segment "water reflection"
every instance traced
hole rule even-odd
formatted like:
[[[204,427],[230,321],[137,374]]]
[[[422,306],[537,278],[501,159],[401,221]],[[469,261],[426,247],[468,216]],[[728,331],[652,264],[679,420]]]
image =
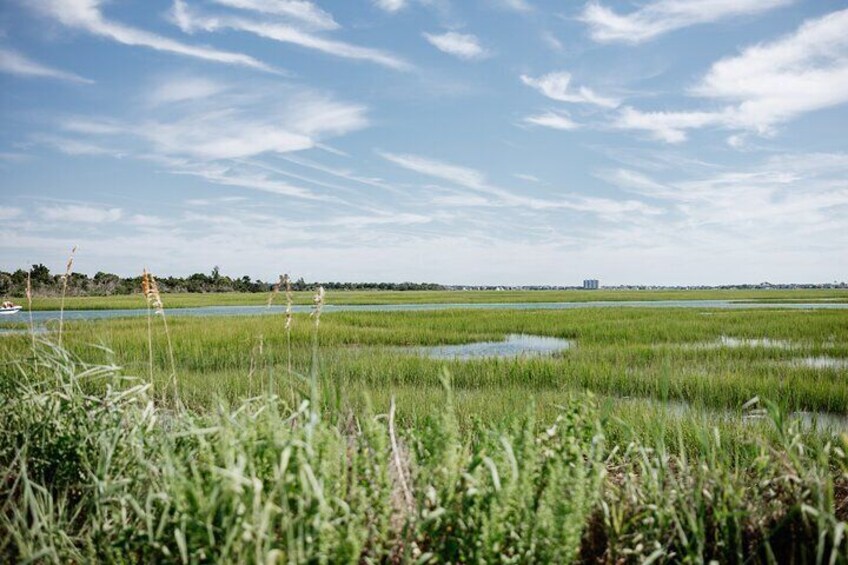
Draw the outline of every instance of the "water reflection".
[[[413,351],[422,355],[436,359],[452,359],[465,360],[487,358],[507,358],[551,355],[557,352],[567,349],[573,345],[571,341],[563,339],[543,336],[520,334],[509,334],[503,341],[488,341],[454,345],[445,345],[415,348]]]

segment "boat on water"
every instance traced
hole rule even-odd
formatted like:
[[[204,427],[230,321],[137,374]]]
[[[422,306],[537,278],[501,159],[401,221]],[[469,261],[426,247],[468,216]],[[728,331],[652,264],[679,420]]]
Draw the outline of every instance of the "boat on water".
[[[22,306],[13,304],[12,302],[6,301],[0,305],[0,315],[11,315],[16,314],[22,310]]]

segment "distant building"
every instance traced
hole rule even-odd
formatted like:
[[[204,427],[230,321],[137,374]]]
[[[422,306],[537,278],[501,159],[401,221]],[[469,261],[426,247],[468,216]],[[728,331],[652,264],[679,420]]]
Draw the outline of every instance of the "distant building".
[[[599,281],[596,279],[587,279],[583,281],[583,289],[598,289],[599,287]]]

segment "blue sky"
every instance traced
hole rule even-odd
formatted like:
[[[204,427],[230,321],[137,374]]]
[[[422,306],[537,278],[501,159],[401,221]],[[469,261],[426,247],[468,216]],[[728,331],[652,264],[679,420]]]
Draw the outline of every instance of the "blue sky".
[[[9,0],[0,6],[0,269],[9,270],[40,261],[59,271],[71,246],[78,245],[77,269],[135,274],[145,267],[162,274],[185,274],[219,265],[222,272],[271,279],[283,271],[312,280],[401,280],[502,284],[576,284],[589,276],[605,283],[696,284],[845,280],[848,266],[848,8],[837,0],[645,0],[640,2],[509,0]]]

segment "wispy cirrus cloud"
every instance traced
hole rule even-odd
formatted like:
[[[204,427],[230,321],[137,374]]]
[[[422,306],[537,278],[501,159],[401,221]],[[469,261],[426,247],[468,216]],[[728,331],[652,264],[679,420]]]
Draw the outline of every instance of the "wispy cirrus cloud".
[[[257,82],[248,94],[226,82],[195,75],[159,77],[147,90],[151,92],[123,117],[76,116],[59,120],[59,133],[33,135],[31,142],[55,148],[70,155],[125,157],[152,163],[170,173],[200,178],[209,183],[249,189],[308,200],[326,200],[334,198],[314,191],[320,182],[279,171],[261,163],[260,159],[316,148],[324,141],[367,127],[369,123],[367,108],[361,105],[340,101],[325,93],[262,81]]]
[[[288,18],[313,29],[322,30],[334,30],[340,27],[331,14],[327,12],[312,2],[304,0],[212,0],[217,4],[228,7]]]
[[[548,111],[540,114],[526,116],[522,120],[524,124],[560,130],[574,130],[579,128],[581,125],[573,121],[567,113],[560,111]]]
[[[28,77],[56,79],[66,81],[88,84],[92,84],[94,81],[80,76],[76,74],[58,69],[39,63],[16,51],[9,49],[0,47],[0,71],[11,74]]]
[[[844,181],[848,168],[848,155],[841,153],[801,153],[776,156],[748,166],[711,172],[687,175],[675,180],[658,180],[641,171],[623,168],[600,172],[598,177],[628,192],[667,202],[677,210],[682,219],[681,226],[703,229],[702,237],[708,237],[712,231],[746,233],[787,242],[808,232],[811,228],[848,233],[843,219],[848,211],[848,186]],[[838,245],[837,240],[846,240],[845,234],[828,243]]]
[[[617,42],[635,44],[646,42],[666,33],[695,25],[714,22],[738,16],[758,14],[788,4],[793,0],[654,0],[627,14],[620,14],[594,0],[586,4],[579,18],[589,26],[591,38],[597,42],[608,43]]]
[[[163,79],[152,89],[154,98],[161,104],[152,115],[146,110],[134,119],[121,120],[79,117],[63,120],[61,126],[68,133],[81,135],[83,141],[125,138],[146,143],[135,153],[160,155],[167,158],[187,158],[203,160],[240,159],[275,153],[281,154],[316,147],[320,140],[343,135],[368,126],[367,109],[361,105],[339,101],[326,94],[306,89],[271,87],[266,85],[251,96],[240,93],[226,93],[227,85],[195,76]],[[201,96],[208,93],[211,84],[218,96]],[[177,104],[191,96],[192,105]]]
[[[121,208],[95,207],[95,206],[80,204],[70,204],[66,205],[56,205],[39,208],[39,213],[44,220],[57,222],[78,223],[91,223],[95,224],[107,222],[115,222],[119,220],[123,217],[123,212]]]
[[[146,94],[147,100],[154,105],[169,104],[197,100],[211,97],[226,91],[230,86],[221,81],[199,76],[174,76],[166,78],[155,85],[151,91]]]
[[[208,15],[190,6],[183,0],[174,0],[172,18],[184,33],[193,33],[197,31],[216,32],[227,30],[246,32],[266,39],[295,45],[341,58],[366,61],[397,70],[409,70],[412,66],[405,60],[391,53],[378,49],[356,45],[339,40],[329,39],[288,24],[263,18],[253,18],[224,14]]]
[[[513,206],[538,211],[568,210],[589,213],[610,221],[619,221],[645,215],[651,216],[661,214],[663,210],[633,199],[615,200],[567,193],[561,194],[555,200],[522,195],[497,186],[489,182],[485,174],[477,170],[427,157],[411,154],[400,154],[380,152],[381,157],[405,169],[427,176],[439,179],[489,196],[484,201],[478,197],[466,198],[466,205],[475,206]],[[453,203],[457,205],[462,201],[454,196]]]
[[[243,66],[266,71],[275,71],[270,66],[250,56],[239,53],[218,50],[213,48],[189,45],[157,34],[113,21],[103,16],[101,9],[102,0],[45,0],[31,4],[32,8],[70,28],[79,29],[100,37],[104,37],[125,45],[146,47],[156,50],[213,62]]]
[[[597,105],[606,108],[614,108],[621,104],[619,100],[609,97],[598,95],[591,88],[581,86],[573,91],[570,87],[572,76],[569,72],[562,71],[548,73],[537,78],[526,75],[521,75],[521,81],[526,85],[531,87],[550,99],[563,102]]]
[[[794,32],[774,41],[746,48],[738,55],[723,59],[715,63],[689,94],[726,104],[720,108],[690,111],[642,111],[626,106],[613,124],[616,128],[646,131],[656,138],[671,143],[685,141],[688,130],[710,127],[752,131],[761,134],[771,134],[776,126],[804,114],[848,102],[848,10],[842,10],[805,22]]]
[[[490,52],[481,45],[478,38],[472,34],[464,34],[456,32],[448,32],[440,34],[426,33],[422,34],[428,42],[441,51],[464,60],[478,60],[486,58],[490,56]]]

